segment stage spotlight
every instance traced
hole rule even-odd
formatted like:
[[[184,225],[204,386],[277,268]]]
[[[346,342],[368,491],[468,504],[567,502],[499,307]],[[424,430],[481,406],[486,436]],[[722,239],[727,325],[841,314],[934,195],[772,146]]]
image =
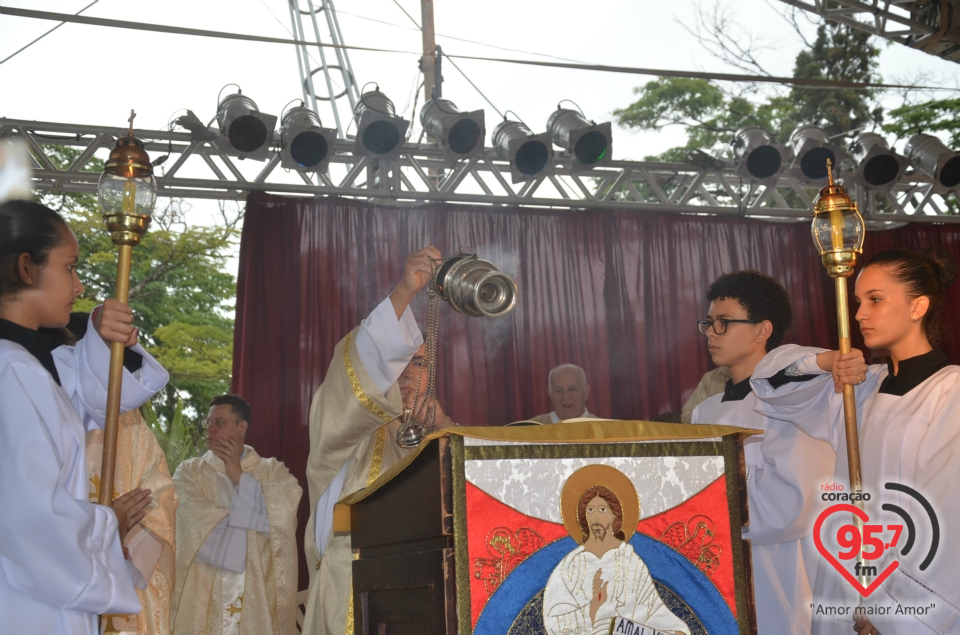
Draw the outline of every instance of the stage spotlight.
[[[553,143],[567,150],[570,155],[572,172],[577,172],[607,163],[612,160],[612,135],[610,122],[598,124],[588,120],[579,111],[560,108],[558,104],[558,109],[552,113],[547,122],[547,130],[551,135]]]
[[[281,167],[300,171],[325,172],[333,154],[337,129],[323,129],[318,115],[308,108],[300,106],[292,108],[284,114],[281,124]]]
[[[861,133],[853,142],[850,147],[850,153],[853,159],[859,164],[854,177],[854,182],[865,187],[888,193],[899,180],[908,165],[908,159],[890,150],[886,140],[876,133]]]
[[[510,162],[512,182],[516,183],[551,174],[553,151],[549,132],[534,134],[524,123],[505,119],[494,128],[492,135],[492,142],[499,157]]]
[[[795,158],[791,167],[791,176],[800,180],[813,184],[827,184],[827,160],[830,160],[835,175],[839,175],[840,165],[846,155],[846,149],[830,144],[826,132],[815,126],[807,125],[797,128],[791,135],[790,142]]]
[[[239,93],[228,95],[219,102],[217,119],[221,135],[217,143],[221,152],[241,158],[262,161],[267,159],[277,120],[276,116],[261,113],[253,100]]]
[[[944,193],[956,189],[960,184],[960,153],[952,151],[937,137],[923,133],[912,136],[905,145],[905,153],[915,168],[933,179],[935,193]]]
[[[790,159],[790,150],[785,146],[775,142],[763,129],[753,126],[741,128],[736,132],[732,141],[732,146],[736,164],[737,174],[744,178],[769,185],[775,181],[775,177]]]
[[[363,92],[355,110],[355,116],[357,123],[357,131],[354,149],[354,155],[376,158],[398,158],[410,122],[396,116],[393,102],[377,88],[373,91]]]
[[[460,159],[481,154],[484,148],[485,126],[484,111],[460,112],[452,101],[435,97],[424,105],[420,112],[420,122],[424,129],[434,138],[439,140],[444,150],[445,159],[449,162],[454,162]]]

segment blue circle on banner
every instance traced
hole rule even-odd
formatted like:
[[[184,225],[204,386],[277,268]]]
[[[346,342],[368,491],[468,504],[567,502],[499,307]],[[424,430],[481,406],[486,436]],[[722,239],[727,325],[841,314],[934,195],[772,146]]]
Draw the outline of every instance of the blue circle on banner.
[[[692,633],[704,632],[713,635],[739,635],[739,625],[728,605],[708,578],[685,557],[671,548],[646,535],[635,533],[629,543],[646,565],[651,576],[663,595],[663,590],[673,594],[692,611],[693,616],[678,614],[691,628]],[[568,537],[549,544],[527,558],[507,577],[490,598],[482,612],[473,631],[474,635],[503,635],[509,633],[517,620],[525,611],[529,614],[528,605],[540,598],[550,575],[563,558],[578,546],[572,538]],[[530,631],[528,623],[524,632],[536,632],[537,628]],[[545,633],[540,615],[540,632]]]

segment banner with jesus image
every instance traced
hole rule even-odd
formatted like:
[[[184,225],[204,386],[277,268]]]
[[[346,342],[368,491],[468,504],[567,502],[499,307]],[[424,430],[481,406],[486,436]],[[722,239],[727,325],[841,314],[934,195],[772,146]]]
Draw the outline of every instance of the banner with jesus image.
[[[479,635],[607,635],[615,624],[634,626],[644,633],[729,634],[749,632],[737,486],[737,468],[732,437],[692,441],[541,445],[463,438],[462,474],[463,497],[455,497],[456,517],[463,526],[457,528],[458,610],[461,632]]]

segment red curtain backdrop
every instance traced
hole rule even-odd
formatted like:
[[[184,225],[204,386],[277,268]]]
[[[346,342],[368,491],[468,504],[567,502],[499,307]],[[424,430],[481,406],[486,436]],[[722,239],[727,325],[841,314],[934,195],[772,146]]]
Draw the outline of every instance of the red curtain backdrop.
[[[445,410],[462,425],[498,425],[551,411],[546,378],[551,367],[568,362],[584,366],[591,388],[588,409],[599,416],[639,420],[679,409],[712,364],[694,322],[707,314],[706,289],[721,273],[753,268],[782,282],[794,303],[795,320],[786,341],[801,344],[836,347],[834,287],[815,252],[807,223],[608,211],[542,211],[517,208],[446,205],[384,206],[337,198],[297,199],[254,193],[248,199],[241,242],[235,334],[233,390],[250,401],[253,411],[249,441],[262,455],[282,459],[305,488],[298,526],[306,527],[308,501],[304,471],[309,448],[307,417],[312,395],[322,381],[337,342],[394,289],[408,254],[432,243],[446,256],[466,246],[514,277],[519,287],[519,300],[512,314],[498,319],[468,318],[442,306],[438,367],[438,395]],[[916,249],[940,244],[960,259],[960,225],[913,224],[896,230],[868,233],[862,262],[878,250],[901,246]],[[952,360],[960,360],[960,346],[951,326],[960,312],[960,289],[952,288],[945,304],[945,351]],[[425,292],[412,307],[419,321],[425,321]],[[854,346],[861,345],[856,327]]]

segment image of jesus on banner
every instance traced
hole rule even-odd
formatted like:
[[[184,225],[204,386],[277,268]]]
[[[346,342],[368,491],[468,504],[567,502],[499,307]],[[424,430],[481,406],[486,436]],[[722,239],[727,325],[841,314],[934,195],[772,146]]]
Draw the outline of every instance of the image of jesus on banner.
[[[543,622],[549,634],[589,633],[604,635],[609,633],[612,620],[619,618],[666,633],[691,633],[685,623],[671,612],[661,598],[646,565],[629,542],[640,518],[640,501],[635,487],[622,472],[606,465],[591,465],[575,471],[564,484],[561,496],[561,516],[568,533],[579,546],[566,554],[550,575],[543,595]]]

